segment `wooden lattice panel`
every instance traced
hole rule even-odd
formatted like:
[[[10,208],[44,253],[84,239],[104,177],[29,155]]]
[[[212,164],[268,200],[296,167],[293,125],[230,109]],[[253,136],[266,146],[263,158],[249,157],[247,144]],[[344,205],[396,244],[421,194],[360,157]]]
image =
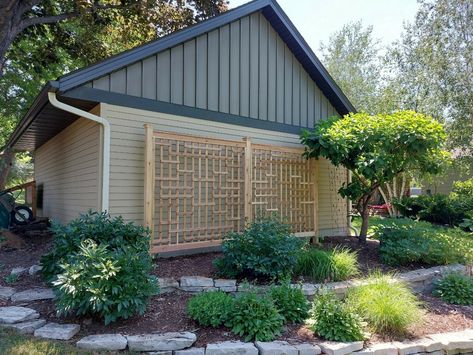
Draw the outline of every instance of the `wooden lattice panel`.
[[[315,225],[315,172],[312,164],[301,156],[304,150],[258,145],[252,145],[252,177],[251,181],[252,211],[253,217],[259,214],[276,213],[286,219],[291,224],[293,233],[315,232]]]
[[[244,226],[244,154],[245,146],[244,142],[236,142],[208,139],[155,132],[154,136],[155,148],[155,171],[154,242],[155,246],[165,250],[164,246],[173,246],[169,250],[190,247],[195,244],[202,245],[208,245],[221,240],[222,236],[231,231],[240,231]]]

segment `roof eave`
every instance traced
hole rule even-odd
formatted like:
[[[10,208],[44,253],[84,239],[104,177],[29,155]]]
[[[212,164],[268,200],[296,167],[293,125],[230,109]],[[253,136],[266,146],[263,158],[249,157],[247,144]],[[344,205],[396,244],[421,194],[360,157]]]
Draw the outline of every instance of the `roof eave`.
[[[48,101],[48,92],[55,92],[59,90],[60,85],[58,81],[48,81],[43,87],[40,92],[35,99],[25,115],[21,119],[5,145],[2,149],[3,150],[6,148],[12,148],[16,143],[21,136],[26,130],[35,118],[40,111],[41,111]]]

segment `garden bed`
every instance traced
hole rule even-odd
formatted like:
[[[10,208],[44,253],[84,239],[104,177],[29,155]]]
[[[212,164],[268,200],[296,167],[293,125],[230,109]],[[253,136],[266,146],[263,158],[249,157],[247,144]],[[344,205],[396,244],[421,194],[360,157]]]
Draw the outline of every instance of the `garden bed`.
[[[215,259],[221,257],[222,253],[215,252],[193,255],[176,257],[161,259],[157,258],[154,274],[159,277],[170,278],[179,278],[183,276],[200,276],[213,278],[217,277],[217,270],[213,263]],[[365,276],[374,270],[380,270],[384,272],[394,272],[396,273],[415,270],[423,267],[423,265],[415,264],[398,267],[393,267],[383,264],[380,259],[378,251],[379,245],[379,241],[371,239],[364,245],[359,243],[357,239],[353,237],[328,237],[321,240],[321,247],[324,249],[331,249],[336,246],[346,247],[350,249],[358,252],[358,259],[361,276]],[[254,280],[263,284],[265,280]],[[305,278],[304,281],[311,282],[310,278]],[[298,282],[298,277],[293,280]]]
[[[83,317],[57,317],[53,301],[49,300],[36,301],[21,304],[37,310],[43,318],[52,322],[81,324],[81,330],[71,341],[75,341],[82,337],[90,334],[105,333],[138,334],[154,332],[192,331],[197,334],[197,346],[202,346],[208,343],[230,340],[242,340],[228,329],[201,327],[186,315],[186,304],[193,294],[179,291],[152,297],[144,315],[117,321],[105,327],[100,320]],[[425,322],[409,329],[407,339],[418,339],[428,334],[463,330],[469,328],[473,328],[473,307],[449,305],[428,294],[419,296],[424,303],[426,313]],[[39,274],[34,275],[24,274],[13,284],[6,284],[4,278],[14,266],[28,267],[39,262],[40,257],[46,250],[47,238],[41,247],[35,247],[36,240],[26,241],[21,249],[2,249],[3,267],[1,271],[2,277],[0,285],[13,287],[18,290],[45,286]],[[221,255],[218,253],[209,253],[200,255],[180,257],[168,259],[157,259],[155,273],[158,277],[172,277],[177,279],[183,276],[199,276],[214,277],[217,271],[213,266],[213,260]],[[361,246],[352,238],[327,239],[323,243],[323,248],[330,248],[339,244],[358,250],[358,257],[362,274],[366,274],[373,269],[402,272],[417,269],[417,265],[400,268],[387,267],[382,264],[377,253],[377,241],[370,240],[366,246]],[[288,325],[282,335],[277,339],[297,342],[320,341],[306,325]],[[383,337],[373,334],[368,341],[372,343],[382,341],[403,340],[407,337]],[[1,306],[13,305],[12,301],[0,301]]]

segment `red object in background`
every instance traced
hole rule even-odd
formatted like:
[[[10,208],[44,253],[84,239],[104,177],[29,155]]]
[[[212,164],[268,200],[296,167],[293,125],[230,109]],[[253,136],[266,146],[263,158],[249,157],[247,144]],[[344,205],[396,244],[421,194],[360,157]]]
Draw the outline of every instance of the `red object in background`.
[[[382,215],[389,215],[389,209],[390,205],[388,204],[384,204],[380,205],[370,205],[369,208],[371,212],[371,214]]]

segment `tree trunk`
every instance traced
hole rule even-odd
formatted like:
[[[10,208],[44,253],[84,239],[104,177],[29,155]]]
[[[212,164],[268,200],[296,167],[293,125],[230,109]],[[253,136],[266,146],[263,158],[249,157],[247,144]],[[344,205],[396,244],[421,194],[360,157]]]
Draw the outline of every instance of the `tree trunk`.
[[[362,221],[359,238],[360,243],[366,243],[367,235],[369,224],[369,213],[368,204],[364,203],[360,212],[359,210],[362,220]]]
[[[4,189],[6,185],[9,173],[13,165],[14,161],[15,153],[9,148],[7,148],[0,156],[0,190]]]

